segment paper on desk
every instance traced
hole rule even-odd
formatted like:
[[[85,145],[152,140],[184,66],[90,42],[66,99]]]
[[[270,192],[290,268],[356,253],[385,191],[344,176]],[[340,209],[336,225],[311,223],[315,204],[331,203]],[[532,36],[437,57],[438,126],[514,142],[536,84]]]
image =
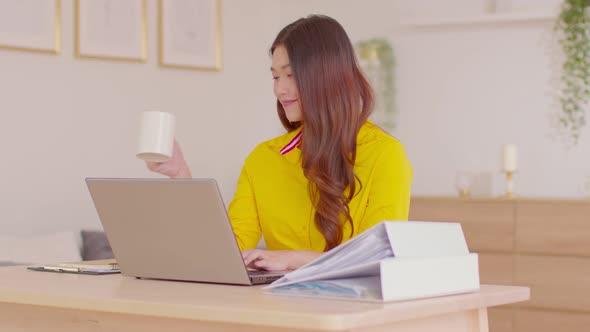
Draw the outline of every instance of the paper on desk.
[[[331,278],[360,277],[379,274],[378,264],[372,264],[391,257],[439,257],[465,255],[469,253],[460,224],[456,223],[424,222],[408,222],[384,221],[374,226],[346,242],[338,246],[309,263],[267,286],[266,288],[274,288],[298,282]]]
[[[304,296],[314,296],[375,301],[393,301],[461,293],[479,289],[478,259],[476,253],[470,255],[459,223],[409,222],[394,222],[386,221],[376,225],[297,270],[290,273],[266,287],[273,294]]]
[[[67,267],[84,269],[95,270],[119,270],[119,266],[115,259],[106,259],[102,260],[95,260],[78,262],[64,263],[60,263],[56,265],[63,267]]]
[[[363,277],[371,275],[378,275],[379,271],[379,266],[377,263],[381,260],[388,257],[394,257],[384,224],[378,224],[345,243],[335,248],[297,270],[289,273],[265,288],[273,288],[297,282],[301,282],[316,279],[325,279],[335,277],[343,278],[346,277]]]
[[[78,262],[61,263],[39,266],[29,267],[30,270],[56,272],[90,274],[104,274],[121,273],[117,262],[113,259],[108,259],[106,260],[97,260]]]
[[[265,287],[266,288],[276,288],[301,282],[305,282],[315,280],[340,279],[345,278],[359,278],[373,276],[378,276],[380,272],[380,260],[359,264],[345,268],[332,270],[333,271],[326,271],[309,275],[309,274],[302,276],[289,277],[290,274],[285,275],[284,277]]]
[[[318,280],[298,283],[271,289],[272,294],[299,296],[328,297],[331,298],[349,298],[356,299],[360,298],[367,299],[380,299],[381,296],[380,281],[378,276],[370,276],[368,277],[361,277],[344,279],[324,280]]]

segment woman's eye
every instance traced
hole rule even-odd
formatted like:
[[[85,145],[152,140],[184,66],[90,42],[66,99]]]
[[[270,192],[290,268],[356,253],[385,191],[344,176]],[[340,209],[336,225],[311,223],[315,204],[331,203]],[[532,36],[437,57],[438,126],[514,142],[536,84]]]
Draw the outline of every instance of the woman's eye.
[[[275,76],[272,77],[273,80],[277,80],[279,78]]]

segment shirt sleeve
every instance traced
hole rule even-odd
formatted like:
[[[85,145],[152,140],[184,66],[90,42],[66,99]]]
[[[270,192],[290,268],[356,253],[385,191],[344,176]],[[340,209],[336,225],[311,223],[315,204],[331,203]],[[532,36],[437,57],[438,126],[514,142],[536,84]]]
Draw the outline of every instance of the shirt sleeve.
[[[389,146],[376,160],[375,167],[372,175],[370,192],[364,217],[359,226],[358,232],[360,233],[382,221],[386,220],[397,221],[405,221],[408,219],[410,202],[412,177],[413,175],[411,166],[408,160],[403,147],[399,144]]]
[[[254,191],[245,164],[238,180],[236,191],[228,209],[228,213],[236,239],[241,250],[252,249],[256,247],[261,237],[261,229],[258,216]]]

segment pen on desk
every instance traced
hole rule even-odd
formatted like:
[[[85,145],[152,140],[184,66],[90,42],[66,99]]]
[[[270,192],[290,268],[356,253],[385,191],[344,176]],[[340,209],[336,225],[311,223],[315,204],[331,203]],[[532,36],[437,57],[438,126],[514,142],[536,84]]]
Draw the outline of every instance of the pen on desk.
[[[66,272],[80,272],[80,269],[78,268],[59,267],[43,267],[43,269],[51,271]]]

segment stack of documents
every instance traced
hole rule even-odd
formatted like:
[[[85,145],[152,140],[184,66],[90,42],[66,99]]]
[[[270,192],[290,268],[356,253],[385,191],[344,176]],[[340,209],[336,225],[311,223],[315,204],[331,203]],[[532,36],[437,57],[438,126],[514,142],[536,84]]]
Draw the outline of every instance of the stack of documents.
[[[288,274],[266,287],[271,293],[276,294],[354,299],[372,301],[395,301],[454,294],[479,290],[478,256],[469,252],[459,223],[424,222],[402,222],[386,221],[377,225],[330,251],[299,269]]]

